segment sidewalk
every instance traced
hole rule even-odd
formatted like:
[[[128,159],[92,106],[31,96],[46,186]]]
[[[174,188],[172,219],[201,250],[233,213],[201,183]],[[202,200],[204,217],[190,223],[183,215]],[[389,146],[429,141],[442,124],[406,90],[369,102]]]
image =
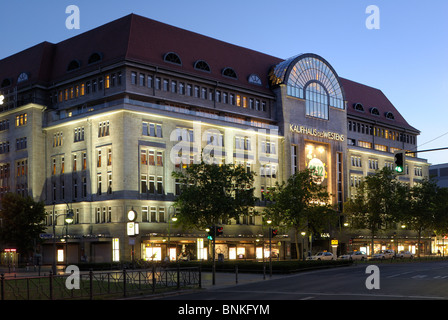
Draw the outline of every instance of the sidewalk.
[[[243,284],[252,283],[277,279],[284,277],[286,275],[272,275],[272,277],[268,274],[264,275],[261,273],[240,273],[239,272],[237,276],[233,271],[232,273],[220,272],[216,272],[215,277],[215,285],[213,285],[212,280],[212,272],[202,272],[202,288],[207,289],[217,289],[225,287],[238,285]]]

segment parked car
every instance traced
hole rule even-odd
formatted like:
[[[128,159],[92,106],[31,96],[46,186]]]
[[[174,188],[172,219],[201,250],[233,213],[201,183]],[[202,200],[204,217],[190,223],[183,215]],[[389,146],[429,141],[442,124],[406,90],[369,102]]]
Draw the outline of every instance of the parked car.
[[[397,254],[397,258],[410,258],[410,259],[414,258],[414,254],[409,251],[401,251]]]
[[[395,251],[393,250],[381,250],[381,251],[373,255],[372,259],[381,259],[379,260],[388,259],[394,259],[395,257]]]
[[[343,260],[360,260],[362,261],[367,260],[367,255],[365,252],[361,251],[355,251],[351,252],[348,252],[347,254],[339,256],[338,259]]]
[[[307,260],[335,260],[335,257],[332,253],[328,252],[318,252],[317,254],[307,258],[309,259]]]

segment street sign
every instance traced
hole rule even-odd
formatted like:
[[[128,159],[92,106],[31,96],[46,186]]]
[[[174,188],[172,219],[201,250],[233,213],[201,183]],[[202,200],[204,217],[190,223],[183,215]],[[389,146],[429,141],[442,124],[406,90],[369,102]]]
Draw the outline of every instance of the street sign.
[[[42,234],[39,234],[39,237],[42,239],[49,239],[53,238],[53,234],[44,233],[40,233]]]

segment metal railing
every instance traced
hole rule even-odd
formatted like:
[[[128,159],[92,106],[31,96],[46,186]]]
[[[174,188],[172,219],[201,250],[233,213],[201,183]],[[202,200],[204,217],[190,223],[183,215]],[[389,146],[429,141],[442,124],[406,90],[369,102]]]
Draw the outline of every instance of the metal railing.
[[[124,269],[119,271],[97,272],[92,271],[79,273],[76,280],[76,288],[72,288],[75,283],[71,275],[54,275],[50,272],[49,276],[36,277],[8,278],[2,273],[0,277],[0,300],[40,300],[91,299],[98,297],[113,299],[142,294],[153,294],[169,290],[178,290],[186,288],[201,288],[201,267],[176,268],[172,269],[155,266],[149,269],[135,270],[130,270]]]

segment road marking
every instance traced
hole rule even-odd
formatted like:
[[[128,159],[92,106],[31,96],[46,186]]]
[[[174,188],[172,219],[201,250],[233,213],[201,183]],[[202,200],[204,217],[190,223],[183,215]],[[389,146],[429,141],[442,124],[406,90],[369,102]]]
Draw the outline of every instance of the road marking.
[[[315,298],[313,296],[309,296],[301,299],[299,300],[310,300]]]
[[[400,276],[411,273],[413,272],[404,272],[402,273],[401,273],[389,276],[386,278],[391,278]]]
[[[270,291],[264,291],[240,290],[236,291],[228,290],[220,290],[217,292],[224,293],[247,293],[258,294],[262,293],[266,294],[287,295],[296,295],[319,296],[351,296],[366,297],[389,298],[419,299],[428,299],[435,300],[433,299],[442,300],[447,300],[447,297],[433,296],[418,296],[410,295],[388,294],[370,294],[356,293],[342,292],[334,293],[312,292],[292,292]]]
[[[427,275],[417,275],[412,277],[414,279],[421,279],[427,277]]]

